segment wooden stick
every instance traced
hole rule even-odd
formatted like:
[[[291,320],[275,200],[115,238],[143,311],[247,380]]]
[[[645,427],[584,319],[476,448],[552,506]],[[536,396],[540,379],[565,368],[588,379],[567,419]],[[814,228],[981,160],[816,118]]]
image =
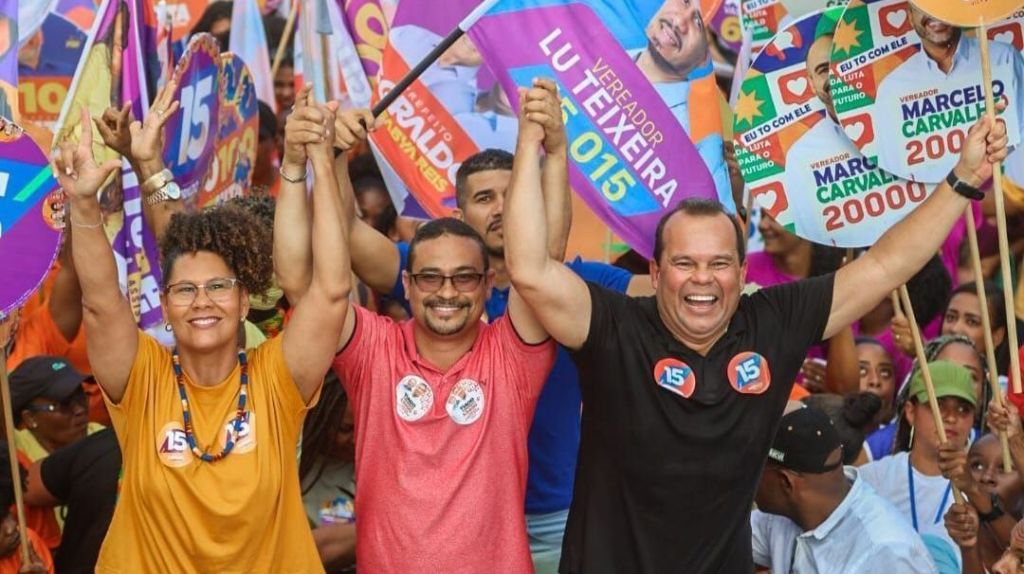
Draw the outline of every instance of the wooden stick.
[[[989,315],[989,308],[984,285],[984,276],[982,271],[974,216],[972,206],[968,206],[965,211],[967,220],[968,238],[976,288],[976,292],[981,311],[982,329],[984,335],[985,353],[988,375],[988,379],[996,404],[1003,407],[1002,391],[999,385],[996,361],[991,331],[991,321]],[[1001,431],[999,435],[1002,451],[1004,471],[1008,473],[1012,472],[1012,464],[1009,451],[1008,438],[1005,432]]]
[[[895,317],[899,317],[903,315],[901,308],[898,289],[891,292],[891,300]]]
[[[274,78],[279,70],[289,41],[295,26],[298,12],[299,4],[298,0],[293,0],[292,5],[286,23],[280,42],[277,48],[272,66],[271,77]]]
[[[998,162],[993,165],[993,191],[995,203],[1003,292],[1006,308],[1007,334],[1010,351],[1010,377],[1013,393],[1021,393],[1020,361],[1017,349],[1019,349],[1016,325],[1015,306],[1009,256],[1010,250],[1008,240],[1002,181],[1002,162]],[[986,25],[981,20],[977,33],[981,48],[983,81],[985,92],[986,114],[994,123],[996,119],[988,39]]]
[[[746,253],[749,246],[750,230],[750,223],[752,218],[753,202],[753,196],[748,190],[745,194],[745,217],[742,223],[744,247],[745,246],[744,252]]]
[[[941,445],[947,444],[944,426],[931,375],[925,355],[920,332],[910,300],[907,288],[904,284],[899,289],[899,293],[910,327],[916,355],[919,367],[924,380],[929,404]],[[955,503],[964,503],[964,498],[958,487],[951,483]]]
[[[22,490],[20,470],[15,442],[15,433],[13,419],[11,396],[7,368],[7,355],[5,347],[0,347],[0,399],[3,403],[3,414],[12,482],[14,492],[16,512],[21,545],[21,556],[23,565],[28,565],[30,561],[29,546],[30,542],[27,533]]]

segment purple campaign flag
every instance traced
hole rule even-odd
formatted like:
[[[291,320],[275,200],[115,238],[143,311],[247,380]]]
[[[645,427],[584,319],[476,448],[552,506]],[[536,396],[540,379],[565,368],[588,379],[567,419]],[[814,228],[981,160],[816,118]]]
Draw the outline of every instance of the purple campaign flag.
[[[552,4],[528,7],[521,1],[502,2],[469,31],[491,69],[496,73],[517,110],[517,86],[530,86],[534,77],[552,77],[558,84],[565,118],[570,154],[570,184],[593,211],[616,233],[641,254],[651,256],[656,226],[662,215],[686,198],[720,199],[707,165],[660,91],[671,84],[656,88],[638,66],[636,57],[626,51],[619,39],[642,32],[623,20],[613,21],[599,17],[595,8],[607,15],[617,9],[604,0],[590,0],[586,3]],[[685,81],[691,101],[694,89]]]

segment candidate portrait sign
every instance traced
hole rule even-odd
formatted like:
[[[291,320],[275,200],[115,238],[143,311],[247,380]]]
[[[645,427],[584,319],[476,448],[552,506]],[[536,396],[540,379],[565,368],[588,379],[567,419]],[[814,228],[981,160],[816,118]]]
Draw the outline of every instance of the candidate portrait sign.
[[[959,28],[942,24],[904,0],[851,0],[837,26],[833,44],[831,89],[840,123],[861,152],[885,170],[900,177],[926,183],[937,183],[943,180],[956,163],[968,130],[986,111],[979,41]],[[1006,124],[1010,147],[1019,145],[1024,107],[1022,80],[1024,76],[1024,59],[1012,45],[994,41],[991,45],[992,87],[996,98],[1006,98],[1008,106],[1001,117]],[[950,47],[954,50],[951,56],[944,58]]]
[[[901,179],[881,169],[875,161],[861,154],[839,125],[827,84],[833,38],[842,7],[802,17],[780,31],[753,62],[741,86],[735,110],[734,137],[737,161],[754,203],[791,232],[816,243],[841,247],[864,247],[872,245],[885,231],[924,201],[933,189],[931,185]]]

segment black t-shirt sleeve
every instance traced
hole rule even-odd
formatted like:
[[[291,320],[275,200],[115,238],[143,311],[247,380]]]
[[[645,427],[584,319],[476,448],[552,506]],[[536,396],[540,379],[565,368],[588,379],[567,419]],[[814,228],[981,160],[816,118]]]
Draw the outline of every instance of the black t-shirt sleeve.
[[[57,499],[61,501],[66,501],[70,494],[71,486],[74,480],[76,462],[82,450],[87,447],[89,442],[87,438],[65,448],[59,449],[45,458],[41,464],[41,476],[43,484],[50,493]]]
[[[621,307],[626,296],[607,289],[597,284],[587,281],[586,284],[590,292],[591,300],[591,316],[588,336],[579,350],[573,354],[583,358],[598,355],[610,349],[617,347],[617,337],[618,311]]]
[[[781,332],[785,334],[793,348],[808,348],[820,342],[830,315],[832,304],[835,274],[829,274],[790,283],[782,284],[758,291],[758,295],[766,298],[780,320]]]

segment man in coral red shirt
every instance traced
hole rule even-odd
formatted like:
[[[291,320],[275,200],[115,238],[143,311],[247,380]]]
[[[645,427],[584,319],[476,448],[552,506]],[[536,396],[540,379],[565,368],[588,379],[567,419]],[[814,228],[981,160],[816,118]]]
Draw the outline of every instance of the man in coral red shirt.
[[[349,394],[356,428],[357,536],[357,564],[371,572],[511,572],[533,572],[525,526],[524,501],[527,473],[527,437],[536,401],[554,359],[554,346],[513,289],[507,314],[490,325],[480,320],[493,278],[483,241],[467,224],[451,218],[432,221],[419,229],[409,248],[409,271],[403,276],[414,318],[401,324],[356,307],[344,334],[352,335],[333,366]]]

